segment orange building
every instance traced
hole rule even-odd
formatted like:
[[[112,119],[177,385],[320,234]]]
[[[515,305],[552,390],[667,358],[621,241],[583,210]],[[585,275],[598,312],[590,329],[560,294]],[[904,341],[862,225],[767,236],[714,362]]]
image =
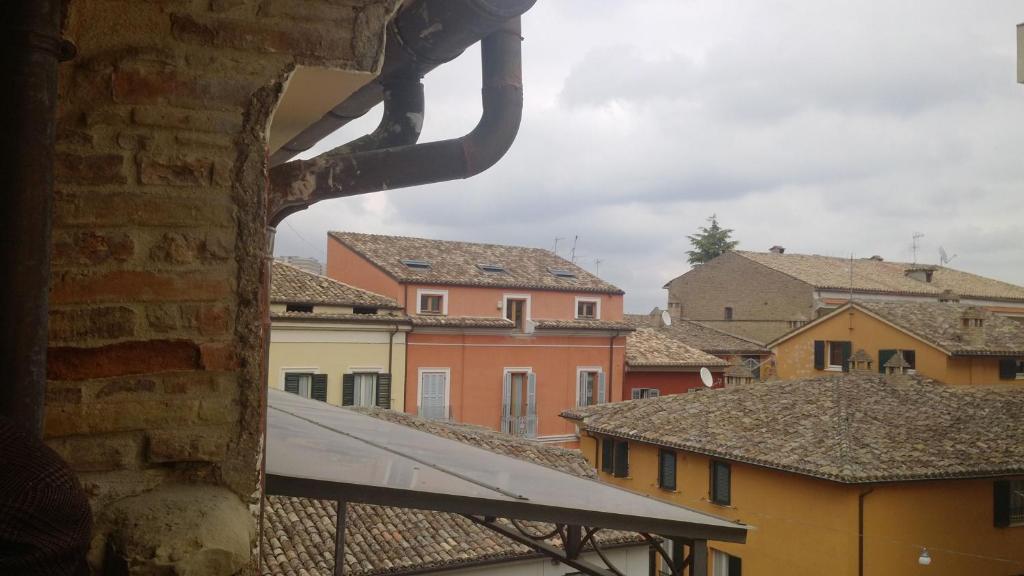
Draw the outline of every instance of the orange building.
[[[1024,382],[1024,324],[977,307],[951,302],[858,302],[844,306],[770,343],[775,356],[777,376],[784,379],[806,377],[850,370],[855,364],[882,373],[895,371],[921,374],[951,384],[991,384],[1003,382]]]
[[[569,407],[621,400],[625,338],[633,329],[623,322],[623,291],[544,249],[337,232],[328,235],[327,276],[396,299],[414,322],[407,339],[405,411],[429,418],[447,419],[476,424],[548,442],[575,443],[575,427],[557,415]]]
[[[581,428],[580,449],[607,482],[751,526],[745,545],[709,541],[710,573],[719,576],[759,575],[764,576],[962,576],[1010,576],[1024,573],[1024,432],[1020,416],[1024,411],[1024,386],[951,386],[914,376],[883,376],[872,372],[858,371],[812,379],[768,382],[571,410],[563,414]]]

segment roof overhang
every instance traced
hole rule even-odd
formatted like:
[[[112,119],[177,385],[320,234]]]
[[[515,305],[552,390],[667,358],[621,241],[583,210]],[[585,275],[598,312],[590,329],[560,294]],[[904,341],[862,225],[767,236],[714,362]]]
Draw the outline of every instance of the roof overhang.
[[[599,527],[687,539],[745,542],[747,526],[668,503],[593,480],[574,476],[540,465],[493,453],[476,447],[277,390],[268,391],[266,465],[266,494],[326,499],[450,512],[459,514]]]

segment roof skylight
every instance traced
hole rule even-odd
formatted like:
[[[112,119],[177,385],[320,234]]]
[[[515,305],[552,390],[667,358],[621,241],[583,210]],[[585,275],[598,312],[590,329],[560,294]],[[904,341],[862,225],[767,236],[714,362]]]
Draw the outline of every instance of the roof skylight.
[[[404,259],[400,262],[407,267],[415,269],[429,269],[431,266],[430,262],[424,260],[414,259]]]
[[[559,278],[565,278],[567,279],[576,278],[577,276],[575,272],[571,270],[562,268],[549,268],[549,272],[555,276]]]
[[[476,265],[482,271],[490,273],[499,273],[506,272],[506,269],[502,265],[496,264],[489,264],[481,263]]]

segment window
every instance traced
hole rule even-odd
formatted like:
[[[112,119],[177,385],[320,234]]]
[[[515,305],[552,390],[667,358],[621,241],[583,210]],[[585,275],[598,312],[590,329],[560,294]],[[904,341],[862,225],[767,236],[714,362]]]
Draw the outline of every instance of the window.
[[[731,469],[729,464],[721,461],[711,461],[711,484],[710,488],[712,502],[721,505],[730,505],[731,501]]]
[[[729,321],[733,320],[733,308],[731,307],[725,307],[724,310],[724,320]]]
[[[660,390],[655,388],[633,388],[631,391],[631,399],[633,400],[649,398],[655,398],[660,396]]]
[[[1002,380],[1020,380],[1024,379],[1024,358],[1001,358],[999,362],[999,378]]]
[[[417,290],[417,313],[421,314],[442,315],[447,315],[448,311],[447,300],[447,291],[443,290]]]
[[[353,313],[359,315],[373,315],[377,314],[378,310],[377,308],[369,307],[353,307]]]
[[[449,383],[450,371],[446,368],[440,369],[420,369],[419,376],[418,415],[424,418],[441,420],[449,418]]]
[[[677,459],[675,451],[661,449],[659,452],[659,468],[658,483],[661,488],[667,490],[676,490],[676,469]]]
[[[477,264],[477,267],[482,271],[489,273],[503,273],[506,271],[504,267],[500,265],[496,264]]]
[[[601,471],[611,474],[614,472],[614,448],[615,442],[611,439],[607,438],[603,438],[600,440],[601,444]]]
[[[526,328],[526,323],[529,319],[530,313],[529,296],[525,295],[505,295],[503,303],[505,318],[513,323],[515,331],[524,332]]]
[[[819,340],[814,342],[814,369],[818,370],[837,371],[849,371],[849,366],[848,359],[850,358],[852,350],[852,343],[847,341],[823,341]]]
[[[286,304],[286,312],[311,313],[314,311],[314,306],[310,304]]]
[[[1015,479],[1011,480],[999,480],[994,482],[994,526],[1002,528],[1013,526],[1024,526],[1024,479]]]
[[[623,478],[628,477],[629,473],[629,443],[626,441],[615,441],[613,476]]]
[[[576,298],[576,319],[600,319],[600,299],[580,298]]]
[[[576,368],[576,406],[592,406],[596,404],[602,404],[608,401],[604,375],[600,368],[596,367]]]
[[[344,374],[342,378],[342,406],[370,407],[376,406],[390,408],[390,375],[373,372],[355,372],[348,374]],[[387,389],[382,386],[386,379]]]
[[[565,279],[573,279],[577,277],[576,273],[572,270],[560,268],[549,268],[549,272],[553,275],[558,278]]]
[[[508,368],[504,370],[503,383],[502,431],[513,435],[525,437],[535,437],[537,432],[536,381],[536,376],[530,368]]]
[[[284,376],[284,391],[304,397],[326,402],[327,400],[327,375],[308,372],[286,372]]]
[[[733,556],[718,550],[712,550],[712,576],[742,576],[741,572],[742,566],[741,558]]]
[[[407,267],[413,269],[419,269],[421,270],[430,269],[431,265],[428,261],[416,259],[404,259],[400,262]]]
[[[891,360],[897,354],[901,354],[906,363],[910,366],[906,369],[907,373],[915,373],[916,369],[916,354],[914,350],[903,350],[889,349],[887,350],[879,350],[878,355],[878,372],[884,374],[886,370],[885,364]]]

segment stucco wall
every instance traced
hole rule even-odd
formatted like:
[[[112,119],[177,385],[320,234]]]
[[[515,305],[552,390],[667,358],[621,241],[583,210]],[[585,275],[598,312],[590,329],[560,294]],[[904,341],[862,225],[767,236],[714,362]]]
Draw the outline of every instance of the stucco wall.
[[[405,305],[405,289],[393,278],[328,234],[327,239],[327,258],[325,275],[335,280],[373,292],[393,298],[401,304]]]
[[[406,357],[406,331],[396,331],[392,339],[391,334],[395,326],[368,327],[364,325],[278,323],[272,326],[268,379],[269,386],[283,390],[285,372],[307,371],[328,376],[327,402],[336,405],[341,405],[341,383],[343,374],[360,371],[392,373],[391,409],[404,410],[405,395]],[[391,351],[389,356],[389,338]]]
[[[576,298],[600,300],[600,320],[621,321],[623,317],[623,296],[616,294],[602,294],[496,288],[408,284],[409,300],[406,307],[407,313],[415,315],[417,306],[417,290],[446,290],[448,294],[448,316],[497,317],[504,317],[503,305],[505,297],[529,296],[530,318],[535,319],[555,319],[570,320],[575,318],[576,310]]]
[[[625,373],[623,399],[627,400],[631,399],[631,390],[638,388],[654,388],[660,390],[660,395],[664,395],[684,393],[691,389],[704,387],[698,372],[695,368],[691,371],[655,372],[630,370]],[[713,373],[715,387],[721,387],[725,381],[721,372],[722,368],[717,368]]]

